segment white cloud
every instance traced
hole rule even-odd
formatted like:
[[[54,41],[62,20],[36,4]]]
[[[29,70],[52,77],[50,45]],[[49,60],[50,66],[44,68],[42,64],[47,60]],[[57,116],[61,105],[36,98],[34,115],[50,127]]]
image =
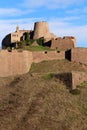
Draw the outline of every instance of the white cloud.
[[[44,6],[44,7],[53,9],[58,8],[64,8],[71,5],[76,5],[80,4],[86,0],[79,0],[79,2],[76,0],[36,0],[38,1],[32,0],[24,0],[23,5],[27,7],[34,8],[40,7]]]
[[[35,11],[31,9],[29,10],[30,9],[27,10],[23,10],[15,8],[0,8],[0,15],[3,16],[16,16],[26,14],[33,12]]]
[[[82,8],[75,8],[72,10],[67,10],[66,13],[71,14],[72,16],[72,14],[76,15],[80,14],[78,15],[82,15],[87,14],[87,6],[86,6]]]
[[[76,37],[77,42],[77,46],[82,46],[87,47],[87,25],[81,25],[83,26],[79,25],[78,26],[72,25],[68,22],[62,21],[64,20],[60,21],[60,19],[57,23],[57,21],[53,19],[53,20],[52,22],[52,18],[51,21],[49,21],[50,28],[51,32],[52,32],[58,36],[59,37],[68,36],[72,36]]]

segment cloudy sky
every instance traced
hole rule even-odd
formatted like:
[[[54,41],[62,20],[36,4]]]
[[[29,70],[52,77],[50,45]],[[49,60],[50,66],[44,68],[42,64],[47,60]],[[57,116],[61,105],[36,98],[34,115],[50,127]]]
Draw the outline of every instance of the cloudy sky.
[[[77,46],[86,47],[87,47],[87,0],[6,0],[0,0],[0,43],[5,35],[11,32],[15,31],[16,26],[18,25],[20,28],[21,29],[33,29],[34,23],[34,22],[39,21],[46,21],[49,23],[50,31],[54,33],[58,36],[75,36],[77,40]]]

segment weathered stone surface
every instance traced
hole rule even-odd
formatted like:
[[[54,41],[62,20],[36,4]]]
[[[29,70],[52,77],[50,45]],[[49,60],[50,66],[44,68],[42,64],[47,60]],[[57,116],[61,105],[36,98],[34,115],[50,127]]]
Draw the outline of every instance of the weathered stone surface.
[[[60,59],[65,59],[65,52],[63,51],[59,52],[55,51],[42,51],[44,52],[41,51],[39,52],[32,52],[33,58],[33,62],[37,63],[45,60],[52,60],[57,59],[62,60]]]
[[[59,37],[59,38],[51,40],[51,48],[54,49],[65,50],[69,49],[77,47],[76,46],[76,39],[73,37],[62,37],[64,38]]]
[[[1,50],[0,53],[0,77],[5,77],[14,75],[23,74],[28,72],[31,66],[32,62],[33,62],[37,63],[42,61],[45,60],[49,60],[60,59],[64,59],[65,57],[65,53],[63,52],[58,53],[53,51],[54,52],[33,52],[25,51],[19,52],[16,50],[11,51],[13,52],[9,52],[6,50]]]
[[[57,37],[52,33],[50,33],[49,27],[47,22],[43,21],[41,22],[36,22],[34,25],[34,34],[33,39],[38,39],[42,37],[44,37],[46,42],[52,39],[53,37],[53,39]]]
[[[73,48],[75,49],[71,49],[71,61],[79,63],[86,65],[87,65],[87,48]]]
[[[83,72],[72,72],[72,89],[76,89],[76,86],[80,85],[82,82],[87,81],[87,73]]]
[[[5,77],[19,74],[23,74],[28,72],[31,66],[32,62],[32,53],[27,51],[19,52],[18,52],[15,50],[11,52],[9,52],[6,50],[7,51],[3,50],[1,51],[0,52],[0,77]]]

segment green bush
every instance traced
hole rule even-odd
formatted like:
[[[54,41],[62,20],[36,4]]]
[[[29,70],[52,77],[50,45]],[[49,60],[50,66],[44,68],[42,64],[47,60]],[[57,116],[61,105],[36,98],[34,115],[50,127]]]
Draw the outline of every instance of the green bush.
[[[23,48],[24,44],[24,41],[21,41],[17,43],[18,48]]]
[[[38,45],[43,46],[44,41],[45,41],[44,37],[37,39],[37,41]]]
[[[78,89],[72,89],[74,90],[70,90],[70,93],[74,95],[78,95],[82,92]]]

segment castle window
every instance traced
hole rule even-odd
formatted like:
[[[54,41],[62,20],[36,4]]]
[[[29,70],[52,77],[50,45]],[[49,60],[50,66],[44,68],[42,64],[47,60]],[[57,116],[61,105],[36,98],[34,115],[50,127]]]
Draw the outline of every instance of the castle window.
[[[47,54],[47,51],[43,52],[46,54]]]
[[[11,36],[16,37],[16,35],[14,34]]]

